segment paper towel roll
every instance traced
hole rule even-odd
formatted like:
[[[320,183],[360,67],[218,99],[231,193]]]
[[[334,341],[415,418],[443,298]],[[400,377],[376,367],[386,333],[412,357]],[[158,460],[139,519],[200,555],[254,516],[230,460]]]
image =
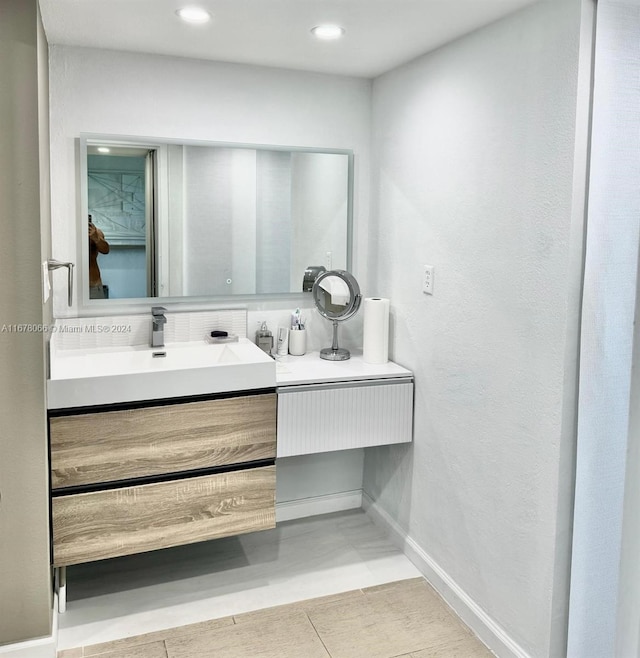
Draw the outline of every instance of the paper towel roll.
[[[364,303],[363,348],[363,361],[366,363],[377,364],[386,363],[388,359],[389,325],[389,300],[382,298],[365,298]]]

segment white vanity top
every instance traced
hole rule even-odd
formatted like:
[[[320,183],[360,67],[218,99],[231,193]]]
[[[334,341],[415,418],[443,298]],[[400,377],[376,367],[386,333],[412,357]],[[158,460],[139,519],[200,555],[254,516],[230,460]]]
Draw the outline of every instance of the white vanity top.
[[[276,382],[279,387],[283,386],[337,382],[392,378],[411,378],[413,375],[411,371],[391,361],[383,364],[369,364],[364,362],[362,354],[352,353],[351,358],[345,361],[332,361],[320,359],[318,351],[308,353],[302,356],[294,356],[290,355],[278,357],[276,363]]]
[[[275,361],[246,337],[246,311],[219,311],[167,314],[166,347],[153,349],[148,346],[150,316],[146,315],[59,320],[50,345],[49,377],[47,384],[49,409],[58,409],[220,393],[302,385],[387,379],[412,379],[412,372],[395,363],[373,364],[364,363],[361,352],[352,352],[351,359],[344,361],[331,361],[320,359],[319,352],[310,352],[302,356],[281,356]],[[239,335],[237,343],[211,344],[202,338],[213,328],[226,328]]]
[[[57,409],[200,395],[276,387],[275,362],[252,342],[245,338],[239,338],[238,342],[211,344],[205,341],[169,343],[161,348],[153,348],[145,346],[104,347],[57,351],[52,348],[50,356],[50,374],[47,384],[49,409]]]

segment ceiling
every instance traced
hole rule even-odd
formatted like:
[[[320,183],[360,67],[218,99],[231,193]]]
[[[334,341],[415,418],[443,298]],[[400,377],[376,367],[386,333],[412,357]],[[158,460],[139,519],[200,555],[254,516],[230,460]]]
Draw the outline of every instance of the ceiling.
[[[528,0],[39,0],[48,43],[149,53],[278,67],[363,77],[374,77],[445,43],[472,31],[535,1]],[[187,25],[176,16],[175,10],[185,5],[199,5],[210,11],[214,18],[206,25]],[[309,33],[312,27],[325,22],[338,23],[346,29],[346,36],[338,42],[319,42]]]

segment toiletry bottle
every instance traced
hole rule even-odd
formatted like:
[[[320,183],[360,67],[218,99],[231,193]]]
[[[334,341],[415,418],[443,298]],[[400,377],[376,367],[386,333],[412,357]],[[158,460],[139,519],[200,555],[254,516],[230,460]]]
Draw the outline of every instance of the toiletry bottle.
[[[256,344],[264,351],[270,355],[273,347],[273,336],[271,332],[267,326],[266,321],[262,321],[260,327],[256,333]]]
[[[289,329],[286,327],[278,327],[277,334],[276,348],[276,352],[277,356],[286,356],[288,352]]]

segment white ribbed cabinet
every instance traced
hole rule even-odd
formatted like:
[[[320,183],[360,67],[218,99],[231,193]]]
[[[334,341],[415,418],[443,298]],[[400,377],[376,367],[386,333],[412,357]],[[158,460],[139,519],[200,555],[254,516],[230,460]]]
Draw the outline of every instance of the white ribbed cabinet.
[[[284,457],[407,442],[412,441],[413,419],[413,379],[409,377],[280,386],[278,390],[277,457]]]

